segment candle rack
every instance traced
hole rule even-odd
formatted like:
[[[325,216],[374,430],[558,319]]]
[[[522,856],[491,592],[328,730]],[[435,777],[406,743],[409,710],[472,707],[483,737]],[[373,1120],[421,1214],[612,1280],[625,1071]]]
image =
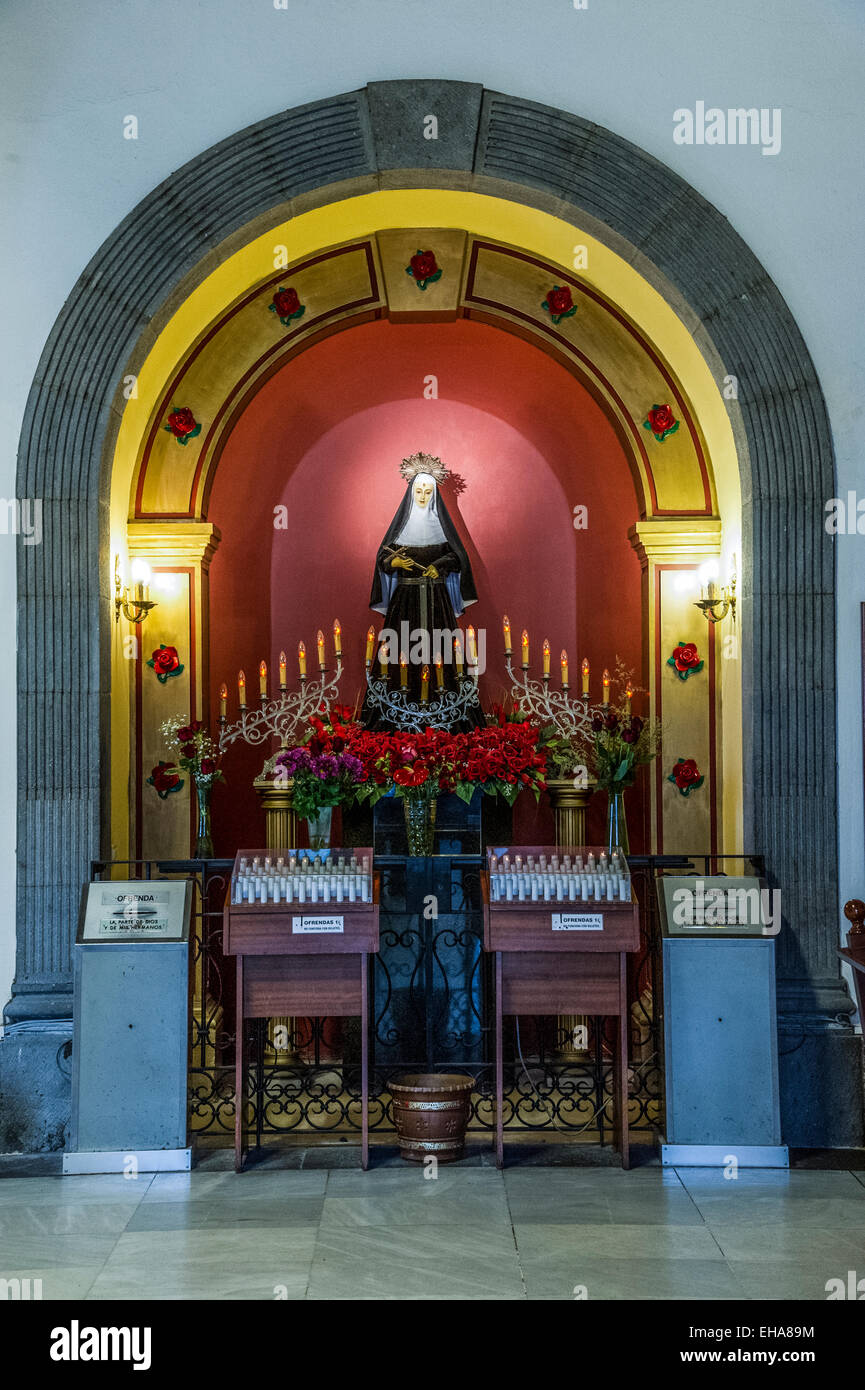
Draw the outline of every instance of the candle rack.
[[[406,690],[389,688],[384,677],[371,675],[370,663],[366,664],[366,676],[368,691],[367,705],[387,721],[408,732],[419,732],[426,728],[447,730],[466,719],[470,712],[477,711],[480,705],[476,678],[472,675],[458,676],[459,690],[455,691],[437,687],[429,700],[418,702],[410,699]]]
[[[290,747],[296,740],[297,731],[309,718],[338,699],[338,687],[342,669],[341,659],[337,656],[335,671],[330,675],[323,669],[316,680],[300,676],[300,690],[290,692],[284,688],[276,698],[261,697],[258,705],[254,710],[246,705],[240,706],[240,718],[229,724],[224,716],[220,716],[218,744],[220,754],[240,738],[249,745],[258,745],[270,738],[278,738],[282,748]]]
[[[593,737],[592,720],[597,711],[590,703],[588,694],[572,698],[566,688],[559,690],[551,689],[548,675],[541,680],[531,679],[525,666],[518,671],[513,668],[511,652],[505,652],[506,668],[511,681],[511,695],[514,703],[524,714],[542,723],[553,723],[562,735],[590,745]]]

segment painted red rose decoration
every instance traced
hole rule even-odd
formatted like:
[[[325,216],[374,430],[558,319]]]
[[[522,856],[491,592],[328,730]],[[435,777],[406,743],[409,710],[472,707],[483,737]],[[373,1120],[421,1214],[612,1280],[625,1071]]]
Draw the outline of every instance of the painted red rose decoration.
[[[160,799],[166,799],[168,795],[178,791],[183,787],[184,783],[175,764],[161,761],[153,767],[147,783],[154,787]]]
[[[666,664],[673,669],[679,678],[684,681],[692,674],[696,674],[703,669],[704,662],[700,657],[695,643],[681,642],[674,649]]]
[[[667,780],[675,785],[682,796],[688,796],[692,790],[701,787],[705,779],[699,770],[696,760],[679,758],[675,764]]]
[[[280,287],[274,295],[268,311],[275,313],[283,326],[288,326],[293,320],[301,318],[304,314],[306,306],[301,303],[298,293],[293,287],[286,288]]]
[[[405,272],[415,280],[419,290],[424,291],[428,285],[436,282],[442,277],[442,270],[437,264],[435,253],[429,250],[423,251],[419,249],[410,259],[410,263]]]
[[[578,307],[574,304],[570,287],[556,285],[548,293],[541,306],[550,314],[552,322],[556,326],[562,319],[574,316]]]
[[[177,650],[174,646],[160,644],[146,664],[153,669],[159,682],[165,684],[169,679],[180,675],[185,668],[180,662]]]
[[[191,409],[187,407],[173,408],[169,414],[167,424],[162,428],[171,433],[178,443],[185,445],[193,438],[200,434],[202,428],[201,424],[197,422]]]
[[[667,436],[677,431],[679,427],[679,422],[675,417],[671,407],[667,404],[655,404],[649,411],[646,419],[643,423],[645,428],[650,430],[658,442],[663,442]]]

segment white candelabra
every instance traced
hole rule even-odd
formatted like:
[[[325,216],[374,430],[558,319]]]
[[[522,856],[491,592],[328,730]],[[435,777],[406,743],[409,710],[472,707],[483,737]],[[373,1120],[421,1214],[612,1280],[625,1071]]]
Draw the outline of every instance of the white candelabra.
[[[592,719],[609,705],[611,680],[608,670],[604,669],[602,681],[602,706],[592,706],[589,693],[589,662],[585,658],[581,664],[582,692],[581,696],[570,696],[568,653],[563,649],[560,656],[561,689],[550,688],[550,642],[545,639],[543,646],[543,671],[541,680],[529,676],[529,635],[524,629],[521,638],[521,664],[519,669],[514,668],[510,624],[506,615],[503,624],[506,668],[511,681],[511,695],[515,706],[540,724],[552,723],[563,736],[590,744],[593,736]],[[625,707],[629,714],[632,691],[629,687],[624,693]]]
[[[312,716],[338,699],[340,678],[342,673],[341,629],[337,619],[333,626],[335,657],[335,669],[330,673],[326,664],[324,636],[320,630],[317,634],[318,677],[308,679],[306,651],[303,641],[299,644],[298,653],[300,690],[289,691],[287,686],[285,653],[281,651],[279,661],[279,695],[267,698],[267,667],[263,660],[259,667],[259,702],[254,709],[248,704],[245,673],[242,669],[238,675],[239,718],[229,724],[227,718],[228,691],[225,683],[221,685],[218,746],[220,754],[236,741],[241,740],[251,745],[261,744],[270,739],[278,739],[282,748],[287,748],[297,741],[298,732]]]

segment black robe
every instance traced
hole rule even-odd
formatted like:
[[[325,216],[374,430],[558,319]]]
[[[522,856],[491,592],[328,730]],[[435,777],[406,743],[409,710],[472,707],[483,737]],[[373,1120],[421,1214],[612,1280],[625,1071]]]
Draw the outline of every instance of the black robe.
[[[411,506],[411,483],[377,554],[369,607],[380,611],[386,605],[384,628],[395,633],[398,648],[388,666],[387,684],[390,690],[401,689],[399,657],[403,648],[408,661],[407,695],[411,701],[420,703],[423,661],[412,658],[412,640],[406,641],[405,634],[428,633],[429,703],[433,712],[437,697],[435,656],[437,633],[442,654],[443,686],[453,692],[459,688],[454,657],[452,635],[458,626],[453,599],[461,609],[477,597],[468,557],[439,494],[437,498],[437,512],[445,538],[428,546],[403,546],[396,539],[405,525]],[[399,723],[389,720],[370,704],[368,692],[361,713],[362,722],[372,730],[398,729]],[[486,724],[478,704],[465,717],[451,725],[452,732]],[[394,550],[416,563],[410,570],[391,566]],[[380,679],[378,647],[374,654],[371,675]],[[461,641],[465,675],[468,671],[465,631]],[[422,572],[432,564],[439,577],[424,579]]]

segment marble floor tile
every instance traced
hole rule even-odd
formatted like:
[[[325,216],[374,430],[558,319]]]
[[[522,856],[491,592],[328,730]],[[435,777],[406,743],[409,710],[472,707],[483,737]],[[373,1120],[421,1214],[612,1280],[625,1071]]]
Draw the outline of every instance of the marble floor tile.
[[[103,1264],[110,1256],[118,1239],[117,1235],[63,1234],[29,1231],[3,1237],[0,1253],[0,1274],[15,1268],[69,1268]]]
[[[398,1168],[373,1171],[331,1171],[327,1181],[327,1196],[368,1195],[414,1192],[439,1196],[444,1193],[483,1194],[494,1192],[504,1194],[504,1183],[501,1173],[495,1169],[458,1167],[451,1164],[439,1164],[433,1176],[427,1176],[423,1165],[405,1164]]]
[[[865,1229],[822,1228],[810,1226],[794,1227],[780,1223],[759,1226],[731,1223],[711,1227],[712,1233],[727,1261],[779,1262],[793,1265],[804,1262],[821,1265],[825,1259],[832,1267],[827,1273],[827,1278],[857,1261],[862,1264],[865,1275]]]
[[[316,1244],[308,1297],[320,1299],[517,1299],[525,1295],[511,1230],[494,1230],[481,1226],[417,1226],[409,1227],[322,1227]]]
[[[34,1300],[51,1301],[84,1298],[103,1267],[103,1263],[89,1265],[57,1267],[42,1267],[23,1269],[2,1269],[2,1278],[8,1280],[16,1279],[30,1279],[30,1298]],[[41,1289],[37,1289],[36,1280],[41,1281]]]
[[[143,1198],[152,1183],[154,1175],[141,1173],[135,1178],[126,1178],[120,1174],[0,1179],[0,1209],[22,1205],[68,1204],[127,1202],[133,1204]]]
[[[812,1261],[801,1257],[791,1262],[749,1260],[745,1261],[731,1260],[727,1262],[737,1282],[749,1299],[774,1301],[803,1300],[825,1301],[827,1297],[827,1281],[833,1278],[847,1279],[847,1267],[828,1257],[823,1260]]]
[[[90,1290],[87,1299],[195,1299],[220,1300],[238,1298],[274,1300],[277,1296],[302,1297],[306,1290],[315,1243],[316,1225],[268,1230],[262,1228],[185,1230],[133,1232],[121,1236]]]
[[[740,1224],[749,1226],[780,1225],[795,1228],[802,1227],[849,1228],[853,1231],[865,1229],[865,1206],[861,1202],[838,1198],[768,1195],[745,1190],[739,1193],[715,1197],[696,1192],[691,1194],[702,1219],[710,1226],[717,1227]]]
[[[715,1168],[676,1168],[685,1189],[693,1193],[727,1195],[740,1192],[801,1198],[829,1197],[862,1200],[863,1190],[854,1173],[848,1171],[776,1170],[740,1168],[736,1178],[726,1178],[722,1170]]]
[[[553,1252],[580,1257],[721,1261],[723,1256],[710,1231],[703,1225],[598,1224],[567,1225],[514,1222],[514,1232],[521,1259],[539,1258]]]
[[[452,1185],[440,1191],[434,1181],[409,1188],[369,1194],[326,1195],[321,1221],[322,1228],[364,1226],[401,1226],[418,1224],[458,1226],[462,1223],[510,1229],[511,1221],[502,1184],[484,1191],[476,1188],[463,1191]]]
[[[202,1172],[195,1170],[189,1173],[156,1174],[144,1198],[145,1203],[185,1202],[209,1202],[222,1197],[235,1201],[290,1198],[304,1196],[320,1196],[324,1194],[329,1174],[325,1171],[308,1172],[295,1170],[251,1171],[238,1174],[233,1171]]]
[[[275,1228],[315,1225],[321,1220],[324,1194],[287,1194],[279,1197],[249,1197],[237,1198],[218,1195],[211,1200],[150,1202],[142,1203],[132,1215],[125,1230],[130,1232],[176,1230]]]
[[[720,1260],[603,1257],[577,1253],[567,1257],[561,1250],[528,1258],[520,1251],[521,1264],[528,1297],[532,1299],[563,1300],[685,1300],[743,1299],[747,1297],[725,1262]]]
[[[18,1206],[0,1205],[0,1252],[4,1247],[6,1238],[31,1235],[51,1237],[61,1235],[120,1235],[140,1206],[140,1201],[99,1203],[94,1201],[76,1203],[74,1199],[67,1202],[34,1203]]]

